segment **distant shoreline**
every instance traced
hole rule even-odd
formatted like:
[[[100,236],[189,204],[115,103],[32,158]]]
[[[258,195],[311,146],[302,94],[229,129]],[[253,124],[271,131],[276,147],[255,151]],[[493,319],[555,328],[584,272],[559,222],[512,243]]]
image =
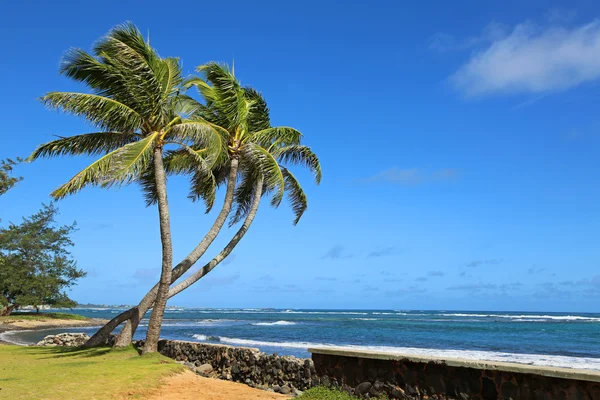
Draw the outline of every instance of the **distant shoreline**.
[[[100,326],[104,325],[107,321],[106,319],[95,319],[97,318],[82,320],[62,319],[58,318],[34,320],[26,319],[21,319],[16,318],[10,320],[10,322],[4,321],[0,322],[0,344],[21,344],[16,342],[8,341],[4,336],[8,333],[23,331],[36,331],[49,329],[68,328],[87,327]]]

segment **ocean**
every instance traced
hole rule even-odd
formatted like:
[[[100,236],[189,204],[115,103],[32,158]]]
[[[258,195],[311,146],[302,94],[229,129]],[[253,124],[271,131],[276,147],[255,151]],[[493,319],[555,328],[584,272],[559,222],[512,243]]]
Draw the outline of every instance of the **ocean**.
[[[265,352],[309,358],[308,347],[335,346],[398,353],[453,358],[513,362],[538,365],[600,370],[600,314],[505,312],[408,311],[400,310],[299,310],[259,309],[209,309],[180,308],[167,310],[162,333],[163,338],[251,347],[255,347]],[[3,334],[2,339],[22,343],[34,343],[49,334],[67,331],[93,333],[96,328],[74,328],[68,329],[7,333]],[[73,309],[72,312],[88,317],[110,319],[122,310],[106,308]],[[144,320],[135,338],[142,338],[145,334],[146,325]]]

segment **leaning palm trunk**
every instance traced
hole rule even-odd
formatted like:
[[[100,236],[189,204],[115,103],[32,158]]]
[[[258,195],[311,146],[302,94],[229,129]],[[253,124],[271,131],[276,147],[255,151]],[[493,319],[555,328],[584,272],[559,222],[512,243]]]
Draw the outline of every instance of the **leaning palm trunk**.
[[[220,253],[202,268],[169,290],[169,298],[170,298],[178,294],[199,280],[210,272],[230,254],[240,241],[248,230],[256,215],[262,194],[263,178],[261,177],[257,182],[251,208],[239,230]]]
[[[172,241],[170,227],[170,220],[166,187],[166,179],[163,162],[162,144],[154,149],[154,170],[159,213],[161,239],[162,245],[162,266],[160,282],[159,283],[155,303],[149,323],[145,344],[142,353],[148,353],[156,352],[161,330],[163,316],[167,301],[172,272]]]
[[[85,347],[94,347],[105,343],[109,335],[121,324],[126,321],[126,323],[114,344],[115,347],[124,347],[129,345],[140,321],[148,310],[152,307],[157,295],[159,284],[156,284],[144,297],[141,301],[138,306],[125,311],[111,320],[99,330],[86,342]],[[225,197],[224,204],[213,225],[207,234],[193,251],[172,270],[171,285],[193,266],[204,254],[215,239],[224,225],[232,207],[238,170],[239,162],[238,158],[232,158]]]
[[[169,290],[168,297],[170,298],[178,294],[202,278],[209,273],[229,255],[241,240],[248,230],[256,215],[262,194],[263,186],[263,179],[261,176],[257,182],[251,207],[242,225],[230,241],[217,256],[216,256],[199,270]],[[153,300],[141,303],[136,307],[136,311],[134,315],[144,315],[153,305]],[[129,342],[125,343],[124,337],[121,334],[120,338],[122,347],[130,344],[133,336],[137,328],[137,324],[127,324],[131,327],[131,331],[127,333]],[[122,314],[125,314],[135,309],[131,309]]]

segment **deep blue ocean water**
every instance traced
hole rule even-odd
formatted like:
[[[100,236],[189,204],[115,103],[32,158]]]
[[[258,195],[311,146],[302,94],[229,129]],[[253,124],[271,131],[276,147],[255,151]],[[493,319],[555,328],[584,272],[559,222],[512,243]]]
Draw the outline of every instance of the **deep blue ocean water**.
[[[530,364],[595,369],[600,370],[600,314],[497,312],[358,310],[287,310],[265,309],[185,309],[167,309],[162,334],[164,338],[253,347],[266,352],[308,357],[308,347],[337,346],[369,349],[388,352],[465,358],[483,360],[517,362]],[[3,339],[27,343],[35,342],[48,334],[67,331],[93,333],[95,328],[78,328],[4,334]],[[77,309],[73,312],[89,317],[110,319],[122,310],[97,308],[93,309]],[[143,322],[135,337],[141,338],[146,334]]]

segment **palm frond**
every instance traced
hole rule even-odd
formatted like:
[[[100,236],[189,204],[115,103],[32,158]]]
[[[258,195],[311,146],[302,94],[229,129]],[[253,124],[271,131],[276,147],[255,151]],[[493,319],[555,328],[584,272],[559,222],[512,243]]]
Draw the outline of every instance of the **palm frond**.
[[[300,165],[302,165],[310,169],[313,173],[317,184],[321,182],[322,175],[320,163],[317,156],[312,151],[309,147],[300,145],[290,145],[273,150],[273,155],[279,162]]]
[[[198,115],[203,107],[203,105],[191,97],[183,94],[179,94],[172,97],[170,101],[173,108],[176,113],[184,118],[189,118],[193,116]]]
[[[157,203],[158,199],[158,196],[156,188],[155,174],[153,168],[148,168],[138,177],[138,182],[140,186],[145,200],[146,206],[151,206]]]
[[[271,148],[277,148],[281,146],[299,145],[303,137],[302,133],[295,129],[290,127],[270,127],[251,134],[249,140],[262,146],[268,149]]]
[[[86,186],[102,186],[108,181],[112,165],[115,161],[116,156],[120,149],[117,149],[105,155],[78,173],[66,183],[51,193],[52,197],[57,200],[78,192]]]
[[[240,166],[240,176],[241,178],[234,195],[235,207],[234,211],[230,218],[229,225],[230,227],[236,224],[246,217],[251,208],[255,191],[255,187],[261,174],[260,169],[255,167],[256,165],[246,163],[242,163]]]
[[[161,106],[163,102],[165,92],[170,92],[171,88],[164,88],[163,84],[167,82],[171,73],[178,74],[178,68],[172,70],[170,64],[174,63],[176,59],[169,61],[162,59],[143,37],[137,28],[131,22],[113,28],[94,48],[94,52],[102,59],[103,63],[109,66],[123,78],[117,87],[111,85],[111,94],[119,95],[123,88],[127,88],[129,104],[141,114],[148,118],[157,117],[164,122],[168,117]],[[113,89],[118,89],[118,93],[114,93]]]
[[[96,126],[104,130],[111,131],[134,132],[141,128],[142,124],[142,118],[135,110],[124,104],[112,99],[98,95],[92,94],[68,92],[50,92],[40,99],[48,107],[54,109],[59,109],[71,114],[83,117]]]
[[[209,171],[197,169],[190,178],[191,188],[188,197],[193,201],[203,200],[206,208],[204,212],[209,213],[213,206],[216,198],[217,182],[213,174]]]
[[[205,75],[204,85],[197,79],[194,84],[206,100],[208,106],[214,106],[227,122],[225,128],[231,131],[238,129],[246,123],[251,104],[244,96],[244,92],[240,84],[230,71],[226,65],[213,62],[197,67],[197,71]]]
[[[269,109],[266,102],[260,93],[251,87],[244,87],[243,89],[245,96],[252,104],[248,117],[248,128],[250,132],[255,132],[266,129],[270,127],[270,120]]]
[[[282,172],[284,176],[285,182],[285,189],[293,211],[295,218],[293,224],[296,225],[299,221],[306,210],[308,206],[308,202],[307,197],[303,189],[300,184],[292,173],[286,168],[282,168]]]
[[[127,144],[138,140],[140,136],[136,134],[116,132],[97,132],[62,138],[49,142],[40,146],[28,157],[27,161],[30,162],[36,159],[44,157],[52,157],[66,155],[100,155],[117,149]]]
[[[172,95],[179,93],[180,86],[183,81],[181,74],[181,67],[178,58],[164,58],[160,64],[161,66],[159,76],[159,80],[163,93],[163,101],[165,101]]]
[[[277,208],[282,201],[285,189],[285,181],[280,167],[275,158],[266,150],[260,146],[250,143],[245,145],[242,151],[242,163],[253,165],[260,170],[264,178],[265,189],[269,192],[273,192],[273,196],[271,200],[271,205]]]
[[[153,152],[159,138],[159,133],[155,132],[141,140],[128,144],[117,150],[107,179],[103,186],[108,187],[115,185],[119,185],[128,184],[138,178],[144,171],[150,167],[150,162],[153,157]]]
[[[202,151],[203,159],[209,164],[207,168],[212,168],[216,163],[223,160],[227,155],[227,149],[226,145],[228,138],[221,137],[228,132],[226,131],[217,129],[214,125],[200,119],[186,120],[172,126],[168,130],[165,135],[165,140],[171,141],[175,141],[187,146],[188,142],[194,149],[194,151]]]
[[[111,71],[110,67],[100,61],[90,54],[82,49],[75,48],[69,50],[62,59],[59,72],[64,75],[75,80],[86,83],[90,87],[94,89],[106,89],[112,85],[118,80],[115,71]]]

